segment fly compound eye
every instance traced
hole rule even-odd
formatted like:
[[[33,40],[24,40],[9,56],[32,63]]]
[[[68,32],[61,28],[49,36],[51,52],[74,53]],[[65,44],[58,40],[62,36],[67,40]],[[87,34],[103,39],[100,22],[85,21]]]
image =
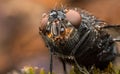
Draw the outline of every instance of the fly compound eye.
[[[47,24],[48,20],[48,16],[45,12],[42,16],[40,28],[41,31],[45,31],[45,28]]]
[[[76,11],[71,9],[72,10],[68,10],[66,13],[66,18],[74,27],[78,28],[81,22],[81,18],[80,13]]]

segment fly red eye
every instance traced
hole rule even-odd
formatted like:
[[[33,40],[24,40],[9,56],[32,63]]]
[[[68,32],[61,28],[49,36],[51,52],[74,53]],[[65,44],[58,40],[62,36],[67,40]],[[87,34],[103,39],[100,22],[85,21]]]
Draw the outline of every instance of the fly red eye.
[[[42,31],[44,30],[47,24],[48,20],[48,15],[47,14],[43,14],[42,17],[40,28]]]
[[[66,13],[66,19],[71,22],[72,25],[73,23],[73,27],[74,25],[77,29],[79,26],[81,21],[81,17],[79,12],[76,11],[71,9],[72,10],[68,10]]]

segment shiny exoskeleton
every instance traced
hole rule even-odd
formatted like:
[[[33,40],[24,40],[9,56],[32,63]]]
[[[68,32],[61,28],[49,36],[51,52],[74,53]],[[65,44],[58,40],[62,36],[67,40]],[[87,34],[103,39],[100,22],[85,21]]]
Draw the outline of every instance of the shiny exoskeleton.
[[[49,49],[50,49],[51,55],[50,72],[52,72],[52,55],[55,55],[59,57],[57,58],[60,58],[63,64],[65,72],[66,74],[65,63],[69,63],[74,65],[78,67],[79,70],[80,68],[80,66],[84,66],[88,68],[89,68],[93,65],[101,69],[103,69],[107,67],[109,63],[110,62],[114,60],[116,56],[116,49],[115,42],[113,39],[104,29],[108,24],[98,19],[94,16],[87,13],[86,12],[86,11],[81,10],[65,9],[55,9],[57,10],[53,10],[47,15],[47,19],[44,25],[45,25],[44,27],[40,27],[40,33],[42,36]],[[79,13],[80,19],[80,23],[75,24],[70,20],[69,19],[67,13],[69,13],[69,11],[71,11]],[[77,14],[72,14],[72,16],[73,16]],[[73,19],[77,20],[77,18],[75,18]]]

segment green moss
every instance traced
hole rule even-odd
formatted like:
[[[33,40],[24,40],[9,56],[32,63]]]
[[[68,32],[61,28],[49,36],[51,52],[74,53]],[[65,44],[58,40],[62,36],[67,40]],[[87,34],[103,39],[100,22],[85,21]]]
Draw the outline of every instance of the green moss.
[[[24,69],[24,72],[22,73],[27,74],[35,74],[35,69],[32,67],[24,67],[23,71]]]
[[[114,67],[111,62],[108,66],[109,67],[104,70],[102,70],[102,71],[94,66],[90,67],[92,68],[88,70],[84,67],[79,68],[82,70],[78,71],[80,70],[75,67],[73,65],[69,73],[72,74],[120,74],[120,70],[119,69]],[[25,71],[22,73],[27,74],[36,74],[35,71],[36,71],[35,68],[31,67],[25,67],[23,71]],[[39,68],[39,74],[50,74],[50,72],[47,73],[42,67],[40,70]],[[54,73],[52,74],[56,74],[58,73]]]
[[[40,74],[46,74],[44,69],[42,67],[40,70]]]

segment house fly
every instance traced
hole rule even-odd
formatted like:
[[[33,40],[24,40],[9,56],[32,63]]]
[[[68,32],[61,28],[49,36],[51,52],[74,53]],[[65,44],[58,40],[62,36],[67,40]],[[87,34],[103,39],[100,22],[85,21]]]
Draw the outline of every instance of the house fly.
[[[43,14],[42,20],[41,21],[41,25],[39,29],[39,31],[40,35],[41,35],[50,51],[50,73],[52,73],[52,69],[53,55],[55,55],[60,59],[63,64],[64,73],[67,74],[66,69],[66,63],[69,63],[75,66],[81,71],[81,67],[79,66],[86,66],[84,67],[89,68],[93,65],[94,65],[99,68],[102,69],[106,68],[111,61],[115,61],[114,60],[117,55],[117,50],[115,42],[119,42],[120,40],[119,38],[114,38],[108,33],[106,29],[113,28],[119,28],[120,26],[120,25],[112,25],[105,22],[88,13],[88,12],[81,9],[77,9],[62,8],[58,9],[54,9],[49,12],[47,13],[49,14]]]

